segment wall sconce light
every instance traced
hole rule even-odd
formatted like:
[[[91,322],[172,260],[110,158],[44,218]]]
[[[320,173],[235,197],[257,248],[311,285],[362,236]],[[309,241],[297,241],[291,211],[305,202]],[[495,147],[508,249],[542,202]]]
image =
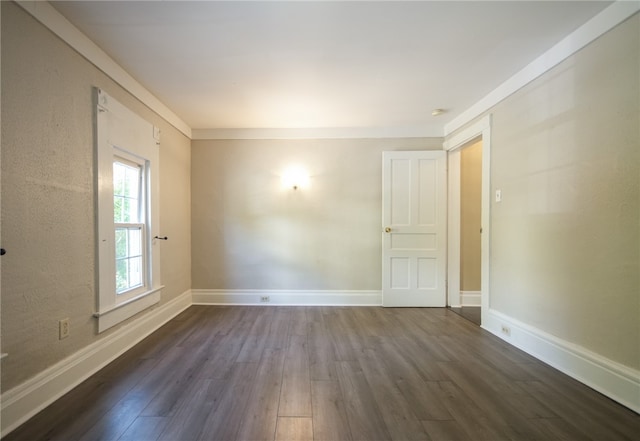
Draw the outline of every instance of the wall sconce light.
[[[299,166],[291,166],[284,171],[281,177],[281,181],[284,188],[292,188],[295,190],[308,187],[309,183],[309,175],[307,171],[303,168]]]

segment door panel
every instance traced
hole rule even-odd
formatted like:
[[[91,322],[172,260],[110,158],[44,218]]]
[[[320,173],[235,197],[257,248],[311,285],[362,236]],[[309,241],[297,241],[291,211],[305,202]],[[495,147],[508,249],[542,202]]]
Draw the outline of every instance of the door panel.
[[[411,199],[412,195],[411,180],[411,161],[398,159],[391,162],[391,179],[393,186],[390,190],[391,194],[390,203],[390,209],[391,225],[400,226],[406,226],[410,224],[411,214]]]
[[[408,258],[395,257],[390,259],[391,267],[391,281],[390,285],[392,289],[408,289],[410,286],[409,279],[410,281],[410,262]]]
[[[417,204],[419,212],[418,225],[423,226],[434,226],[437,221],[437,215],[438,211],[437,202],[438,177],[437,170],[437,160],[422,160],[418,160],[419,174],[419,185],[417,191]]]
[[[440,307],[446,305],[446,289],[445,285],[446,267],[446,153],[442,151],[409,151],[383,152],[383,306],[435,306]]]
[[[406,250],[436,250],[436,234],[392,234],[390,237],[391,244],[390,245],[391,249],[395,251]]]
[[[438,284],[437,269],[437,259],[431,258],[418,258],[418,266],[417,277],[418,275],[417,285],[418,289],[432,289],[436,288]]]

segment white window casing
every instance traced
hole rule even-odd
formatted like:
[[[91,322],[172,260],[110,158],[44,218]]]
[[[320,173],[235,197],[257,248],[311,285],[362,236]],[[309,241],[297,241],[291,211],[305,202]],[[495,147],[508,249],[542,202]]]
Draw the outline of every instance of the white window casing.
[[[159,302],[162,287],[160,276],[160,245],[153,237],[159,234],[159,132],[154,126],[124,106],[100,89],[94,88],[96,108],[95,142],[97,245],[96,284],[97,288],[96,311],[94,315],[98,321],[98,332],[103,332],[124,320]],[[115,228],[124,226],[141,227],[143,233],[142,254],[145,267],[142,286],[117,295],[116,288]],[[119,158],[138,164],[142,171],[142,218],[137,223],[123,224],[114,222],[114,206],[113,163]]]

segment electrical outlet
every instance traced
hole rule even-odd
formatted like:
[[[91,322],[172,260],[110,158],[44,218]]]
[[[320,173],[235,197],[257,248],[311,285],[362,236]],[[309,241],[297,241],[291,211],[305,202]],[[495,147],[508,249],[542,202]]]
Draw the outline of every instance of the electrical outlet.
[[[502,325],[501,328],[502,333],[510,337],[511,335],[511,331],[510,327],[506,326],[507,325]]]
[[[261,296],[260,299],[261,302],[266,303],[270,302],[270,297],[268,296]]]
[[[59,321],[59,339],[61,340],[69,336],[70,330],[69,320],[70,319],[66,318]]]

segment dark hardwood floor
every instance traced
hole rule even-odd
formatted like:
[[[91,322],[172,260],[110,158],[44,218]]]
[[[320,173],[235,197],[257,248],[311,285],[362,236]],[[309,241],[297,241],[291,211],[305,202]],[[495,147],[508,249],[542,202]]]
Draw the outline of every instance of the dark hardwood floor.
[[[375,307],[234,307],[193,306],[6,437],[6,441],[29,440],[359,440],[640,440],[640,419],[638,415],[516,349],[447,309],[387,309]]]
[[[479,326],[481,325],[481,307],[474,307],[464,306],[462,307],[451,307],[450,310],[454,312],[468,320],[469,320]]]

